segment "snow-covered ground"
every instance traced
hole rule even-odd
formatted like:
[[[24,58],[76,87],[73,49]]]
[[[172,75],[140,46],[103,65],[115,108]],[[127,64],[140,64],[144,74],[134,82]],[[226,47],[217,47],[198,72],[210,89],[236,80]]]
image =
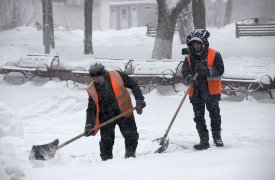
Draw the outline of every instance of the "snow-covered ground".
[[[159,146],[153,140],[163,136],[168,125],[186,89],[181,83],[176,86],[180,93],[175,93],[171,87],[159,87],[149,94],[145,94],[147,106],[142,115],[136,115],[136,120],[140,137],[136,159],[124,159],[124,140],[117,127],[113,160],[102,162],[99,156],[99,135],[88,138],[84,137],[57,151],[55,157],[48,161],[29,161],[28,158],[32,145],[42,144],[50,142],[57,138],[63,142],[83,132],[85,120],[88,96],[83,88],[68,89],[66,83],[56,79],[52,81],[36,78],[31,82],[19,85],[13,85],[2,80],[4,76],[0,75],[0,179],[26,179],[30,180],[77,179],[85,180],[92,179],[134,179],[138,180],[165,179],[215,179],[230,180],[234,179],[273,180],[275,176],[275,100],[270,99],[269,95],[263,92],[255,93],[246,100],[242,97],[223,96],[220,103],[222,119],[222,135],[225,145],[222,149],[214,146],[211,138],[211,148],[207,150],[198,152],[193,150],[193,145],[199,141],[193,120],[193,112],[191,104],[186,100],[169,134],[170,144],[167,150],[161,154],[153,153]],[[234,28],[233,25],[221,29],[210,28],[211,37],[210,44],[221,52],[225,60],[225,69],[231,73],[235,72],[243,75],[253,73],[274,72],[275,66],[274,37],[234,38]],[[97,32],[94,33],[94,48],[96,57],[149,59],[153,47],[154,39],[145,36],[145,28],[134,28],[129,30]],[[0,66],[8,62],[17,61],[19,57],[28,53],[43,52],[41,44],[42,33],[30,27],[24,27],[0,33]],[[60,56],[62,63],[68,66],[88,65],[92,57],[82,55],[83,31],[56,31],[56,51]],[[183,58],[180,54],[181,45],[177,36],[174,38],[173,57],[177,59]],[[207,122],[209,127],[208,113],[206,115]]]

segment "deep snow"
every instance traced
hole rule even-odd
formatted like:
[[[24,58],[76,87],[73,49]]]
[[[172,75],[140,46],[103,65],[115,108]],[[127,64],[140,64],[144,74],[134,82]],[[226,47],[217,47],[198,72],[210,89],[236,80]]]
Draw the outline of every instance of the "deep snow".
[[[211,141],[211,148],[205,151],[197,152],[192,149],[193,145],[199,141],[193,120],[192,106],[187,98],[169,134],[170,144],[167,150],[161,154],[153,154],[158,146],[152,140],[163,136],[168,125],[186,89],[184,85],[178,83],[177,88],[181,92],[175,93],[171,87],[159,87],[149,94],[145,94],[147,106],[141,116],[136,114],[136,120],[140,137],[137,153],[137,158],[124,160],[124,141],[117,127],[116,130],[116,140],[113,151],[115,159],[105,162],[101,161],[99,155],[99,136],[80,139],[69,145],[59,150],[53,159],[45,162],[29,161],[28,158],[32,145],[47,143],[57,138],[63,142],[83,132],[88,97],[84,88],[67,88],[66,83],[55,79],[51,81],[44,79],[36,78],[31,82],[19,85],[13,85],[2,80],[4,76],[0,75],[0,180],[9,178],[34,180],[71,179],[138,179],[159,179],[215,179],[230,180],[234,179],[271,180],[275,178],[275,110],[275,102],[264,92],[255,93],[246,100],[242,97],[227,96],[223,95],[220,103],[222,119],[222,136],[225,144],[225,148],[216,148]],[[255,75],[267,72],[270,74],[274,73],[275,57],[273,46],[274,37],[263,37],[235,39],[233,25],[220,29],[210,28],[211,35],[210,43],[215,48],[220,50],[225,60],[225,67],[228,74]],[[117,31],[94,32],[94,40],[95,56],[102,57],[145,59],[150,58],[154,40],[153,38],[145,37],[145,28],[134,28],[129,30]],[[1,65],[11,62],[28,53],[43,52],[40,40],[42,34],[31,27],[23,27],[0,33],[0,50]],[[61,60],[64,66],[87,66],[90,62],[91,56],[82,55],[83,31],[57,31],[56,36],[56,52],[60,54]],[[174,38],[174,58],[178,59],[183,58],[180,54],[180,44],[177,36]],[[205,115],[209,128],[209,121],[208,114]]]

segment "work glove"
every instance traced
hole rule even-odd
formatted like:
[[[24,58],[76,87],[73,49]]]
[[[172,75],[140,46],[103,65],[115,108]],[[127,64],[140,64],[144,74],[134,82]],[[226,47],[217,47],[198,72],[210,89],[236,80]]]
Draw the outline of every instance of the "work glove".
[[[136,100],[136,110],[138,114],[142,114],[143,110],[143,109],[146,105],[145,101],[143,100]]]
[[[197,87],[198,83],[195,79],[194,81],[192,75],[188,75],[186,78],[186,83],[189,85],[193,84],[194,87]]]
[[[196,72],[202,77],[206,77],[207,75],[207,67],[200,62],[197,62],[195,68],[195,72]]]
[[[85,125],[84,136],[86,136],[87,137],[92,135],[93,133],[92,128],[93,128],[91,124],[87,124]]]
[[[193,83],[192,75],[188,75],[186,78],[186,83],[189,85]]]

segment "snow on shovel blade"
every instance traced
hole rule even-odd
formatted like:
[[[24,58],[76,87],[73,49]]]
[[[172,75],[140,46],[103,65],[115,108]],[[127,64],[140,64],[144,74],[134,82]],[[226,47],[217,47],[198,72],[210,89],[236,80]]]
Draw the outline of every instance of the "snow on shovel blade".
[[[59,140],[57,139],[52,142],[47,144],[41,145],[33,145],[29,158],[31,160],[48,160],[54,157],[55,153],[56,152],[58,148]]]
[[[155,140],[153,140],[159,142],[160,146],[161,145],[155,152],[156,153],[161,153],[166,150],[169,144],[169,139],[166,139],[166,137],[163,137],[159,138]]]

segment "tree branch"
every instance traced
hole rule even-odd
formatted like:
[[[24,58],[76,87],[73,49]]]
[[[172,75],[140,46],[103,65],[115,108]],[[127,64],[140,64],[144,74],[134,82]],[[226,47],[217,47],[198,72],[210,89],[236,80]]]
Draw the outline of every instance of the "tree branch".
[[[182,9],[190,3],[191,3],[191,0],[179,0],[176,5],[177,6],[173,8],[171,12],[171,20],[174,22],[176,22],[178,15],[181,13]]]

